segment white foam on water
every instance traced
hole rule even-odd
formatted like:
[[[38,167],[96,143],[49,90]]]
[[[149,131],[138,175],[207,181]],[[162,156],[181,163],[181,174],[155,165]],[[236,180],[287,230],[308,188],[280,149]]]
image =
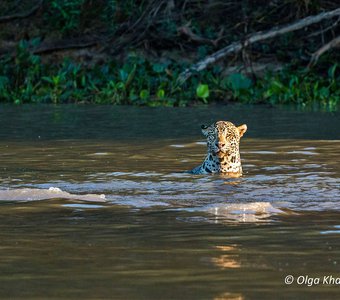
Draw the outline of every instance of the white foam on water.
[[[107,202],[104,194],[99,195],[95,194],[72,194],[64,191],[59,188],[55,187],[51,187],[47,189],[27,188],[22,188],[14,189],[0,190],[0,201],[33,201],[54,199],[58,198],[78,200],[96,202]]]

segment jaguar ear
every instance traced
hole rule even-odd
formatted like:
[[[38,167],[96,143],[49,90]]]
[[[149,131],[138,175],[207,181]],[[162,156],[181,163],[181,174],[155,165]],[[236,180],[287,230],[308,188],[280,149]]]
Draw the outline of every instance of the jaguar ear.
[[[237,127],[239,132],[240,137],[242,137],[247,130],[247,125],[245,124],[242,125]]]
[[[207,133],[206,129],[208,129],[208,126],[204,125],[201,125],[201,131],[204,136],[207,137]]]

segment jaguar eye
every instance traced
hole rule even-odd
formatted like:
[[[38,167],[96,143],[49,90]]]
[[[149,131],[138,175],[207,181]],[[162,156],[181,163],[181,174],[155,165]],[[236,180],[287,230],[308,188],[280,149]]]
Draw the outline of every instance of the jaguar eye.
[[[209,126],[203,125],[201,125],[201,129],[207,129],[208,127]]]

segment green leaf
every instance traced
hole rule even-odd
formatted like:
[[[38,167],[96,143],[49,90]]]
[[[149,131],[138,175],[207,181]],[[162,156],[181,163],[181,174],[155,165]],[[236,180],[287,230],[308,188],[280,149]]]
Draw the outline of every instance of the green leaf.
[[[210,92],[209,91],[209,86],[206,84],[199,84],[196,90],[196,93],[197,97],[204,99],[204,100],[209,97]]]
[[[36,65],[40,63],[40,57],[36,55],[32,55],[31,58],[32,64]]]
[[[128,76],[125,84],[125,87],[127,90],[132,81],[135,76],[136,70],[136,64],[134,64],[132,69]]]
[[[236,73],[229,75],[227,80],[232,90],[235,90],[248,89],[252,86],[252,82],[250,79],[239,73]]]
[[[53,76],[52,79],[52,81],[54,85],[58,85],[60,83],[61,79],[61,78],[58,74],[57,76]]]
[[[121,69],[119,71],[119,76],[121,80],[121,81],[125,82],[127,79],[129,74],[125,71],[126,70]]]
[[[114,81],[112,80],[110,80],[107,84],[108,88],[111,89],[115,89],[116,85]]]
[[[84,75],[82,75],[81,80],[81,84],[84,88],[86,85],[86,76]]]
[[[116,88],[122,90],[126,89],[125,88],[125,84],[123,82],[119,82],[116,84]]]
[[[271,88],[272,86],[273,92],[278,93],[279,93],[285,89],[284,85],[279,81],[277,80],[273,80],[272,83]]]
[[[140,94],[140,98],[143,100],[147,100],[149,97],[149,91],[145,89],[144,89],[142,90],[141,90]]]
[[[152,65],[152,68],[154,72],[159,73],[163,73],[165,71],[166,67],[167,66],[162,64],[156,63]]]
[[[0,76],[0,89],[3,89],[8,85],[9,81],[8,77],[4,76]]]
[[[160,98],[164,98],[165,94],[165,93],[164,89],[159,89],[157,92],[157,97]]]
[[[132,89],[129,94],[129,99],[132,101],[134,101],[138,99],[138,96],[136,95],[134,90]]]
[[[43,75],[42,80],[49,82],[47,83],[52,83],[53,84],[54,83],[52,79],[50,77],[44,76]]]
[[[333,66],[329,68],[328,73],[329,77],[333,79],[335,78],[335,72],[337,68],[337,64],[334,64]]]
[[[325,87],[322,87],[319,92],[321,98],[323,99],[327,99],[329,97],[330,93],[329,89]]]

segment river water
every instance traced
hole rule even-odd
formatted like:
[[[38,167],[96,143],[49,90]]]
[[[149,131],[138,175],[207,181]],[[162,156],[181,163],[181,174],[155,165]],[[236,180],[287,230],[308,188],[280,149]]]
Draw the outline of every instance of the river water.
[[[260,106],[216,106],[189,108],[143,108],[100,106],[0,106],[0,298],[51,299],[275,299],[340,299],[340,263],[340,113],[304,112]],[[200,164],[206,151],[204,140],[200,133],[200,124],[209,124],[218,120],[228,120],[238,124],[248,124],[248,130],[241,142],[241,156],[245,175],[237,180],[216,175],[191,175],[184,172]],[[294,276],[293,284],[284,284],[287,275]]]

